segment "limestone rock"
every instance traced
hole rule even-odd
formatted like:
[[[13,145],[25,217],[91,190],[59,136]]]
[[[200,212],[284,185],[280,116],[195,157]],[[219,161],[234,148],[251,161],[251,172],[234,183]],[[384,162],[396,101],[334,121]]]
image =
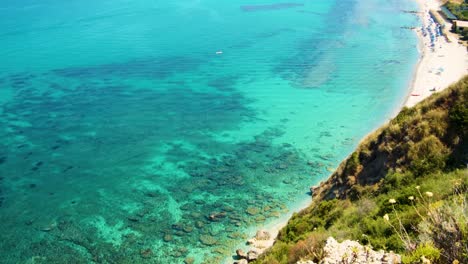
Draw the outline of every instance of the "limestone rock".
[[[247,240],[247,244],[250,245],[251,245],[255,244],[256,240],[257,239],[254,238]]]
[[[173,240],[173,237],[169,234],[165,234],[163,238],[163,239],[165,242],[169,242]]]
[[[140,252],[140,256],[143,258],[148,259],[146,258],[151,258],[153,254],[153,251],[149,248],[145,248],[147,249],[142,249]]]
[[[196,260],[192,257],[187,257],[186,259],[185,257],[184,264],[193,264],[195,261]]]
[[[200,242],[205,245],[210,246],[217,244],[217,239],[209,235],[201,235],[200,238]]]
[[[329,237],[325,246],[323,250],[325,257],[318,263],[321,264],[350,263],[361,264],[380,264],[384,263],[391,264],[396,264],[401,263],[401,257],[393,252],[375,251],[368,247],[360,245],[357,241],[346,240],[340,243],[333,238]],[[300,261],[295,264],[316,264],[310,260],[308,261]]]
[[[271,238],[271,234],[268,231],[264,230],[258,230],[255,236],[256,241],[257,240],[267,240]]]
[[[247,252],[247,260],[250,262],[256,260],[258,257],[258,252],[253,250],[251,250]]]
[[[242,259],[247,259],[247,254],[241,249],[237,249],[236,252],[237,256]]]
[[[215,213],[211,213],[208,217],[207,216],[208,220],[213,221],[217,221],[222,220],[220,219],[226,217],[227,213],[225,212],[219,212],[221,213],[213,212]]]
[[[252,216],[255,215],[256,215],[261,211],[257,208],[252,206],[250,206],[246,209],[246,213]]]

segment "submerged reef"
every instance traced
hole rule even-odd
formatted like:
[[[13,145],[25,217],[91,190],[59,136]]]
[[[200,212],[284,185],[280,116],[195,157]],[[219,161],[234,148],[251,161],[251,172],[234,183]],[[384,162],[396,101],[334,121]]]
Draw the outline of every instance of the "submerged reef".
[[[109,263],[178,263],[204,260],[213,263],[221,262],[235,245],[246,239],[245,228],[263,224],[284,214],[297,195],[305,195],[304,183],[326,171],[326,161],[309,161],[293,145],[273,143],[284,134],[282,125],[270,128],[247,140],[231,140],[225,131],[237,129],[241,122],[256,122],[256,112],[249,107],[249,101],[231,88],[239,79],[231,76],[207,81],[207,91],[188,89],[179,81],[164,82],[173,89],[132,86],[112,75],[119,72],[129,78],[127,68],[119,64],[84,68],[62,69],[36,76],[28,74],[10,77],[9,84],[17,87],[14,99],[5,104],[0,115],[0,124],[6,128],[2,135],[6,140],[1,143],[5,151],[0,158],[0,190],[2,210],[0,230],[6,237],[0,245],[1,257],[8,263],[31,261],[35,263],[87,263],[91,261]],[[97,77],[109,71],[109,79],[97,80]]]

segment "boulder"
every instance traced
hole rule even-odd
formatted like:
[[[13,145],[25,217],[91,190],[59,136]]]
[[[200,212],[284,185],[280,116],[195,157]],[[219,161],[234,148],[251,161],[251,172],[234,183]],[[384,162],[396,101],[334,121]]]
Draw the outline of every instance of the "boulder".
[[[236,252],[237,256],[241,259],[247,259],[247,254],[241,249],[237,249]]]
[[[201,221],[197,221],[195,224],[195,226],[199,229],[203,228],[204,227],[204,223]]]
[[[264,230],[258,230],[255,236],[256,241],[257,240],[268,240],[271,238],[271,234],[268,231]]]
[[[192,257],[187,257],[186,259],[185,257],[184,264],[193,264],[195,261],[196,260]]]
[[[205,245],[207,246],[211,246],[217,244],[217,239],[209,235],[201,235],[200,238],[200,242]]]
[[[165,234],[163,238],[163,239],[165,242],[169,242],[173,240],[173,237],[169,234]]]
[[[142,249],[140,252],[140,256],[143,258],[151,258],[153,254],[153,251],[149,248],[145,248],[147,249]]]
[[[258,257],[258,252],[253,250],[251,250],[247,252],[247,260],[250,262],[256,260]]]
[[[256,240],[257,239],[253,238],[248,240],[247,241],[247,245],[251,245],[255,244]]]
[[[248,264],[248,261],[246,259],[242,259],[236,262],[233,263],[237,264]]]
[[[193,227],[191,226],[186,225],[186,226],[183,227],[183,231],[187,233],[191,233],[193,231]]]
[[[246,209],[246,213],[252,216],[255,215],[256,215],[261,212],[260,211],[257,207],[250,206]]]
[[[219,212],[221,213],[213,212],[215,213],[211,213],[208,217],[207,216],[208,220],[213,221],[218,221],[222,218],[226,217],[227,213],[225,212]]]
[[[140,219],[138,217],[134,216],[128,216],[127,219],[132,222],[139,222]]]

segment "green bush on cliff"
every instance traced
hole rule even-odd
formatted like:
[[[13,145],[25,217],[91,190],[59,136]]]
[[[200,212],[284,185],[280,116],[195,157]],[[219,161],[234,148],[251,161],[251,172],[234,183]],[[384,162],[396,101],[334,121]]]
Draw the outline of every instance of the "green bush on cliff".
[[[463,90],[465,91],[461,91],[462,95],[461,97],[465,99],[466,100],[461,100],[457,101],[454,105],[449,111],[449,116],[450,120],[455,126],[461,130],[461,132],[467,133],[468,125],[468,90]]]
[[[448,149],[443,144],[437,137],[433,135],[429,135],[418,142],[411,146],[408,155],[408,157],[411,162],[410,169],[414,175],[418,176],[439,171],[445,168],[445,162],[448,157]]]
[[[360,165],[359,161],[359,157],[357,152],[354,152],[350,157],[347,162],[346,166],[346,170],[347,174],[352,175],[354,175],[357,171],[359,165]]]
[[[468,200],[467,196],[468,184],[468,139],[468,76],[455,85],[425,100],[413,108],[405,108],[387,125],[367,138],[327,181],[316,192],[311,206],[293,216],[285,227],[280,232],[276,244],[263,255],[256,263],[295,263],[301,259],[311,259],[317,261],[323,256],[323,246],[327,237],[332,236],[338,240],[351,239],[370,245],[376,249],[392,250],[402,254],[404,263],[415,263],[423,257],[435,263],[451,263],[456,260],[460,263],[468,263]]]

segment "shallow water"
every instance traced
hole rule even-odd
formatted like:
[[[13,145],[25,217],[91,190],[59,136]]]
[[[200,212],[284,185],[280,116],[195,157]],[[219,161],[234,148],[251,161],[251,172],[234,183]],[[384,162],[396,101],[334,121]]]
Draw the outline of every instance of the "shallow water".
[[[356,145],[361,137],[389,118],[402,103],[417,57],[416,36],[404,27],[418,25],[417,17],[400,11],[416,8],[414,3],[401,0],[271,2],[253,1],[222,2],[211,0],[188,1],[110,0],[91,1],[25,0],[6,0],[0,6],[0,135],[0,257],[4,263],[180,263],[191,258],[197,263],[219,263],[233,252],[233,247],[247,238],[246,230],[274,221],[297,207],[307,196],[308,188],[326,177]]]

